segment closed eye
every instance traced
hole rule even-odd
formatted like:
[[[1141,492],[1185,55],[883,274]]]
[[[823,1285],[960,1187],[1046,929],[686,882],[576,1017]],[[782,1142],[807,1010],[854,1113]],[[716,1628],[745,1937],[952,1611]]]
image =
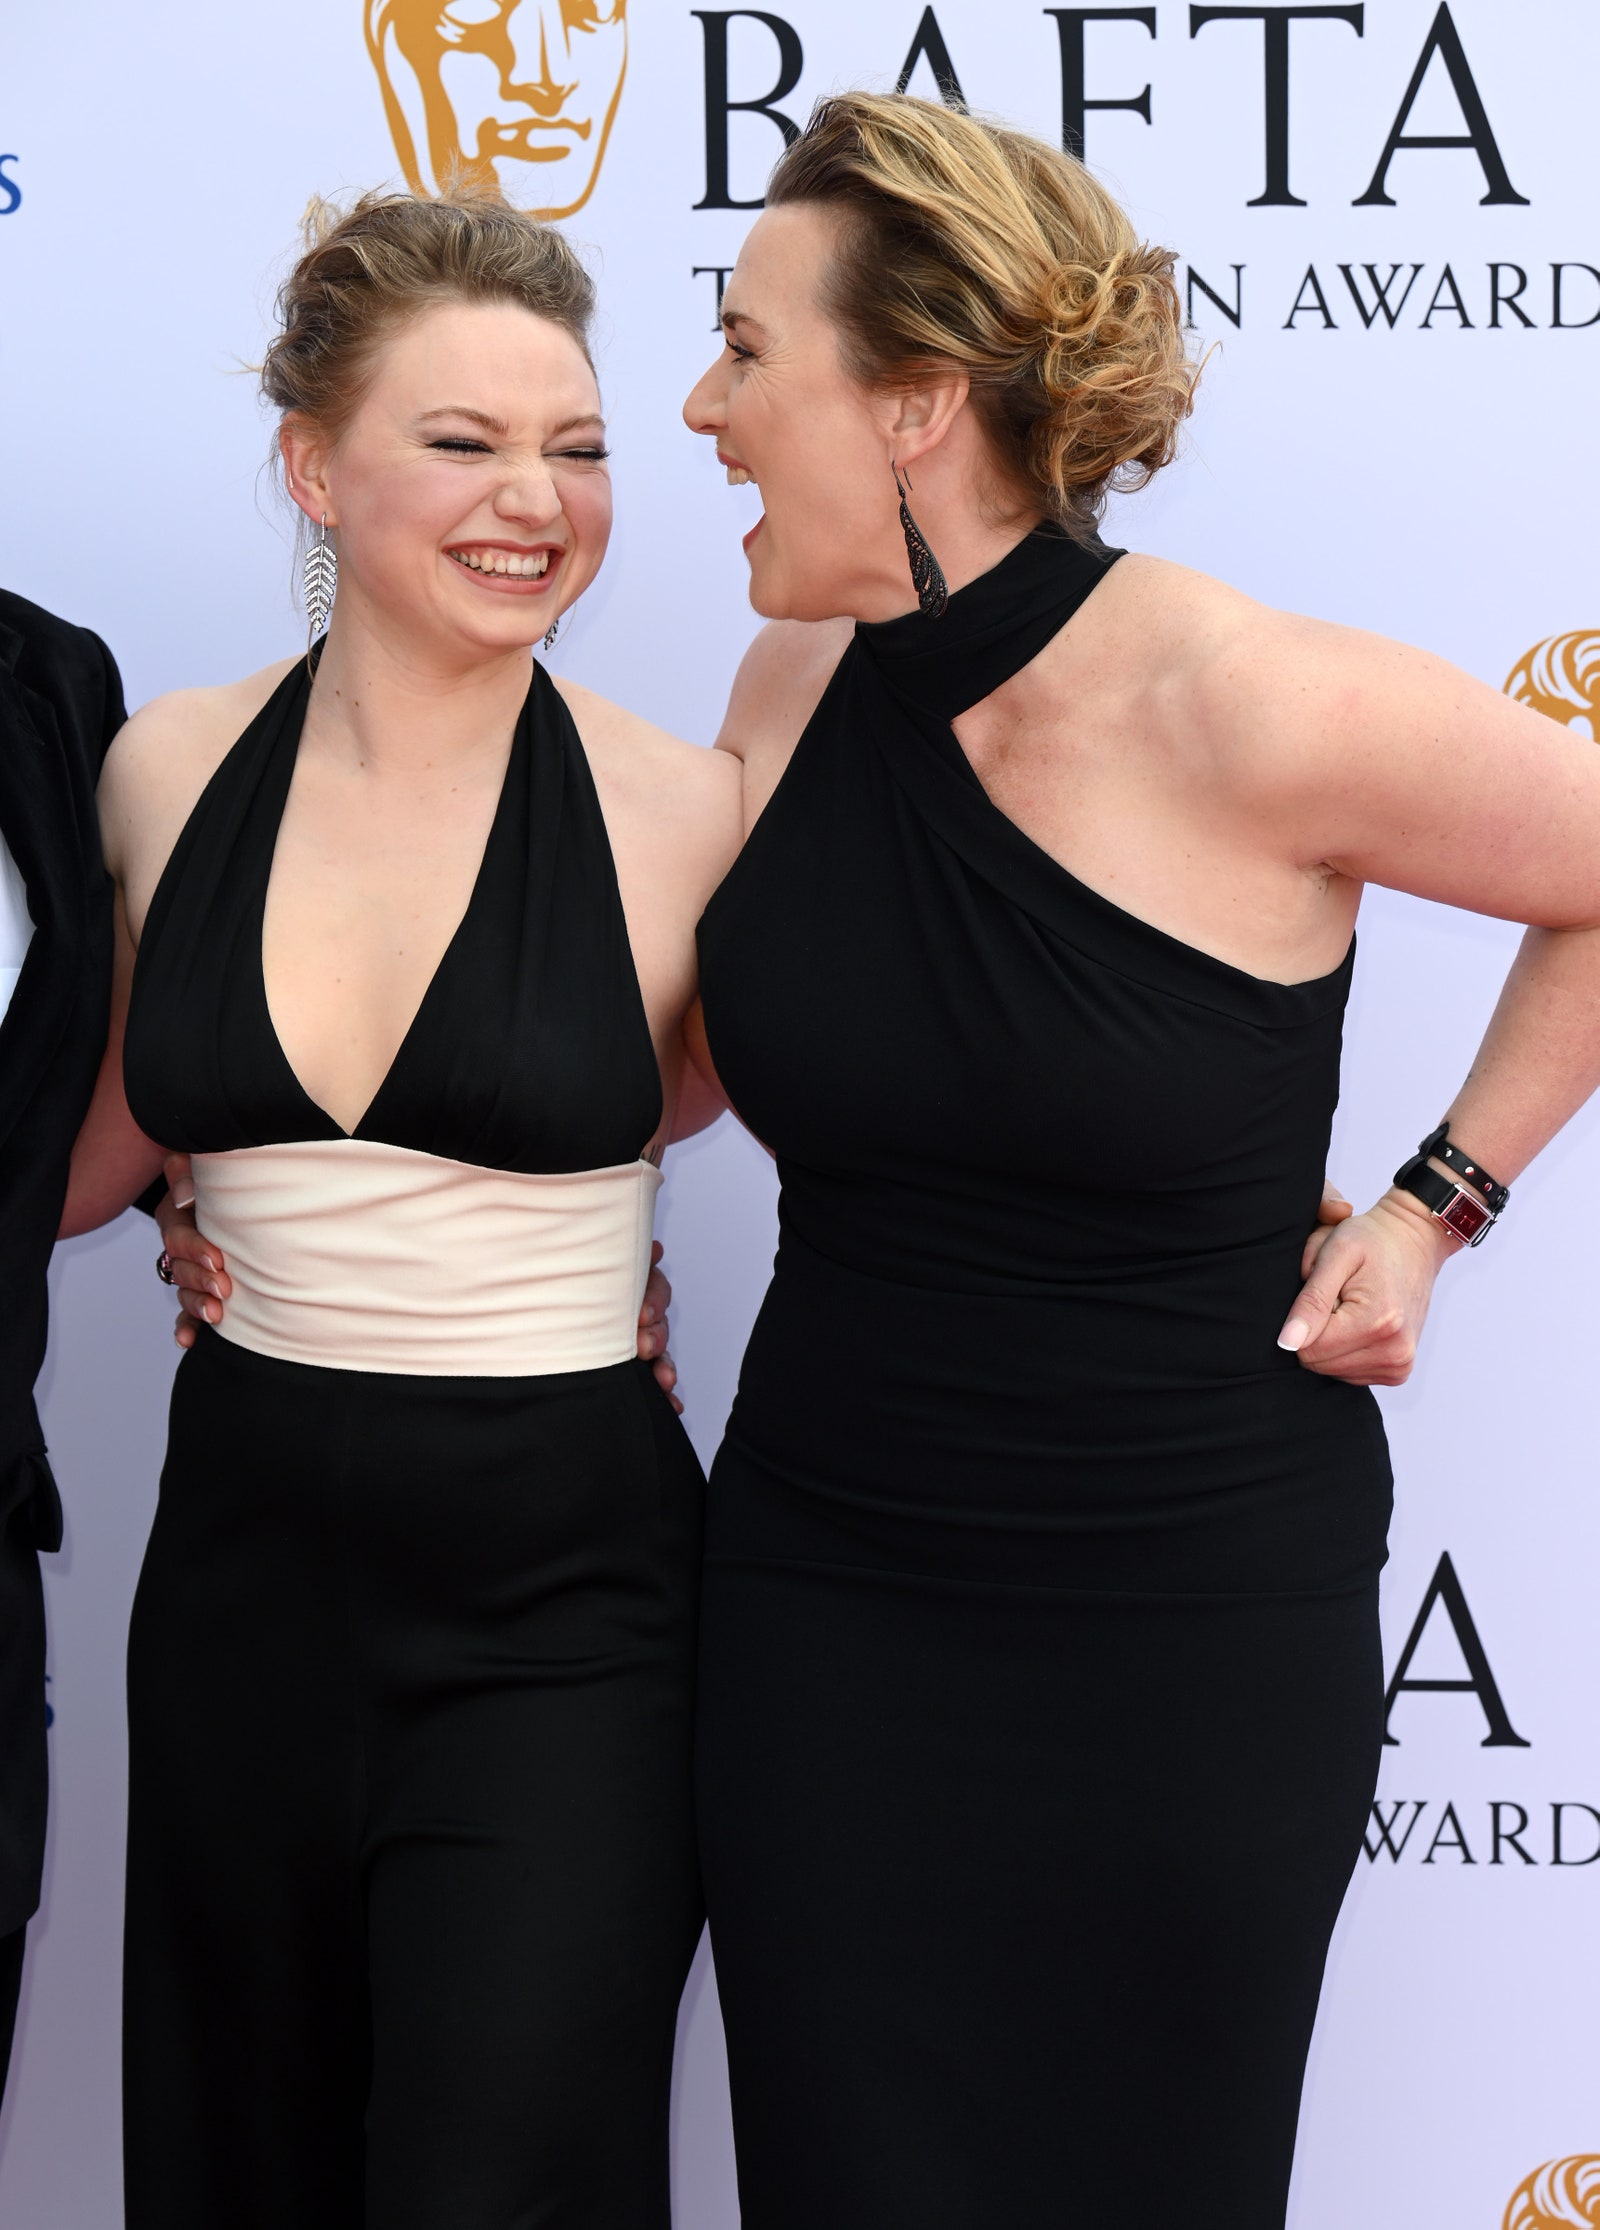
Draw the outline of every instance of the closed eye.
[[[467,437],[443,437],[428,443],[431,449],[446,453],[466,455],[486,455],[490,452],[487,444]]]
[[[554,454],[561,457],[583,461],[599,462],[608,460],[611,454],[608,448],[601,446],[592,446],[560,450]]]

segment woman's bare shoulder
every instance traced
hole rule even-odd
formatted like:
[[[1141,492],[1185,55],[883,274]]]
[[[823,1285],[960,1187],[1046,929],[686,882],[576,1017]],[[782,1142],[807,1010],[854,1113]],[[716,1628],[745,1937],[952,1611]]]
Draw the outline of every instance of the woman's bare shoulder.
[[[557,677],[556,686],[572,713],[609,817],[619,809],[646,831],[654,843],[669,830],[674,843],[708,847],[718,860],[731,856],[743,831],[738,769],[724,755],[684,740],[575,681]]]
[[[1174,561],[1131,551],[1106,575],[1089,608],[1103,607],[1112,626],[1120,631],[1130,625],[1137,627],[1150,647],[1178,654],[1190,654],[1245,640],[1260,627],[1283,617],[1224,581]]]
[[[650,786],[663,785],[699,799],[719,794],[727,787],[727,776],[705,747],[688,742],[587,687],[563,677],[552,677],[574,718],[587,753],[615,777]]]
[[[820,621],[770,620],[753,639],[736,673],[716,748],[743,761],[772,748],[787,755],[811,719],[855,630],[849,618]]]
[[[174,691],[155,698],[133,714],[114,740],[106,757],[99,793],[108,854],[130,838],[141,837],[147,819],[165,823],[175,811],[184,819],[225,755],[297,662],[288,658],[234,683]]]
[[[1139,655],[1124,660],[1128,672],[1142,674],[1140,703],[1152,730],[1191,758],[1207,779],[1269,816],[1276,801],[1297,809],[1369,786],[1414,745],[1424,745],[1434,730],[1491,718],[1501,731],[1510,728],[1500,694],[1427,651],[1351,626],[1274,608],[1204,574],[1158,560],[1128,558],[1111,577],[1127,572],[1105,645]]]
[[[1357,629],[1272,606],[1219,579],[1172,561],[1131,553],[1110,574],[1104,588],[1118,628],[1137,627],[1150,650],[1171,660],[1182,672],[1215,686],[1239,675],[1239,661],[1249,659],[1264,679],[1284,668],[1301,672],[1383,641]]]
[[[1200,742],[1208,735],[1219,750],[1249,746],[1255,731],[1277,731],[1299,697],[1358,639],[1354,631],[1272,607],[1217,578],[1163,559],[1132,553],[1116,566],[1092,602],[1104,600],[1096,645],[1101,661],[1113,660],[1154,719],[1185,724]]]

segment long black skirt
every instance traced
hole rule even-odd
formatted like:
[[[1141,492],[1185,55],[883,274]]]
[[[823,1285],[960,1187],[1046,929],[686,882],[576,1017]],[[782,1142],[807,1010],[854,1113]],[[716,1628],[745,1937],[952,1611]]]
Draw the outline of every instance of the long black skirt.
[[[1188,2230],[1282,2230],[1304,2069],[1328,1942],[1358,1851],[1378,1766],[1382,1683],[1375,1577],[1324,1592],[1142,1593],[1064,1585],[1059,1541],[1029,1583],[1027,1541],[1004,1543],[1011,1579],[960,1576],[973,1536],[930,1558],[914,1526],[786,1486],[729,1444],[712,1471],[703,1611],[698,1780],[704,1878],[729,2051],[744,2230],[1062,2230],[1176,2219]]]

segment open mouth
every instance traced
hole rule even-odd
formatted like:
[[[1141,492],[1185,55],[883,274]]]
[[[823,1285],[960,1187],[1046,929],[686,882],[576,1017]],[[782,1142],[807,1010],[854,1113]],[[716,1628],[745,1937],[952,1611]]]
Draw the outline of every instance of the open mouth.
[[[730,455],[719,447],[716,452],[718,461],[725,469],[727,484],[732,487],[757,486],[756,476],[746,464]],[[764,514],[742,538],[742,548],[748,554],[766,522]]]
[[[556,546],[542,546],[529,550],[510,545],[472,545],[452,547],[445,552],[455,565],[481,585],[502,592],[533,594],[544,591],[564,553]]]

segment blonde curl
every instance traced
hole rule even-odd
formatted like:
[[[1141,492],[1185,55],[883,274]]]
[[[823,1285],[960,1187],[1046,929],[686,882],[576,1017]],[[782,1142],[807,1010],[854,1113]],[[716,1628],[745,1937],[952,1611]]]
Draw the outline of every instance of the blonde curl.
[[[842,227],[825,298],[853,374],[876,389],[956,370],[966,375],[1005,474],[1037,508],[1073,532],[1091,531],[1110,491],[1139,488],[1172,459],[1193,402],[1197,370],[1186,343],[1171,251],[1140,242],[1125,211],[1080,162],[1043,142],[964,111],[905,95],[847,93],[819,103],[799,140],[780,158],[769,188],[769,205],[810,204],[837,210]]]

